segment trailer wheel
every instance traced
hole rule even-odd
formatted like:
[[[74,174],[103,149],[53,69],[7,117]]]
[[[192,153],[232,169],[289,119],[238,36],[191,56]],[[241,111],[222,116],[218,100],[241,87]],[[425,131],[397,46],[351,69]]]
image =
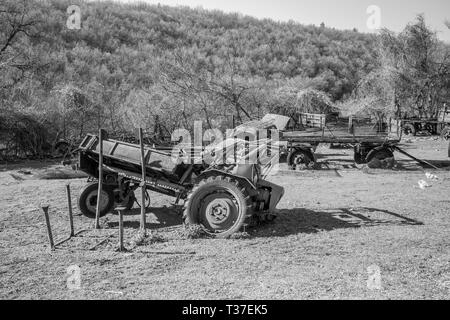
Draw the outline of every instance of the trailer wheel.
[[[64,156],[69,152],[70,146],[66,141],[60,141],[54,146],[54,150],[53,155],[56,157],[60,157]]]
[[[382,161],[383,160],[394,157],[394,154],[389,149],[383,148],[381,149],[375,149],[369,152],[366,158],[366,163],[368,163],[375,159]]]
[[[79,209],[83,215],[89,218],[95,218],[96,214],[97,197],[98,189],[98,182],[94,182],[85,186],[81,192],[78,201],[78,205]],[[102,189],[102,197],[100,211],[100,216],[103,216],[112,210],[115,202],[114,192],[112,187],[106,186],[105,185]]]
[[[290,169],[295,170],[304,170],[310,168],[314,163],[314,161],[312,157],[312,154],[304,150],[300,149],[297,149],[291,153],[288,158],[288,164]]]
[[[362,164],[365,163],[364,155],[361,154],[361,152],[357,151],[355,146],[354,153],[354,161],[358,166],[358,164]]]
[[[403,127],[403,133],[406,135],[410,135],[415,136],[416,134],[416,130],[414,125],[410,123],[406,123]]]
[[[251,210],[252,203],[249,195],[245,187],[240,186],[238,182],[228,177],[216,176],[200,181],[193,189],[188,196],[184,207],[183,218],[184,224],[198,224],[202,226],[207,234],[219,238],[226,238],[238,231],[243,227],[248,218],[250,221],[252,215]]]
[[[441,132],[441,138],[444,140],[450,140],[450,127],[448,126],[446,126]]]

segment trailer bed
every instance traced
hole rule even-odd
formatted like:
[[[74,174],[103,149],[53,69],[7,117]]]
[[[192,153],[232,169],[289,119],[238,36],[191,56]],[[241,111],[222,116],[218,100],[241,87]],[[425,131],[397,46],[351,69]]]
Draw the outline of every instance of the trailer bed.
[[[353,144],[365,142],[366,143],[392,143],[394,144],[399,142],[401,140],[395,139],[391,139],[387,137],[375,136],[307,136],[309,135],[301,136],[292,136],[283,134],[281,138],[282,141],[286,141],[290,143],[303,143],[305,144],[312,143],[310,144],[325,143],[345,144],[346,143]]]
[[[347,131],[338,130],[326,131],[328,130],[312,131],[306,130],[308,131],[287,131],[280,133],[280,138],[282,141],[286,141],[294,143],[359,143],[363,142],[378,143],[383,143],[387,141],[395,143],[400,141],[399,137],[383,133],[377,134],[370,133],[366,134],[361,133],[355,134],[351,134]]]
[[[346,120],[340,119],[330,122],[325,122],[325,115],[308,115],[310,118],[314,116],[321,117],[321,120],[316,119],[314,123],[311,119],[306,123],[315,127],[306,127],[302,130],[287,130],[280,132],[280,140],[292,143],[310,143],[314,144],[319,143],[383,143],[389,142],[394,144],[399,142],[401,138],[398,123],[392,121],[389,125],[384,125],[369,123],[365,120],[352,119]]]

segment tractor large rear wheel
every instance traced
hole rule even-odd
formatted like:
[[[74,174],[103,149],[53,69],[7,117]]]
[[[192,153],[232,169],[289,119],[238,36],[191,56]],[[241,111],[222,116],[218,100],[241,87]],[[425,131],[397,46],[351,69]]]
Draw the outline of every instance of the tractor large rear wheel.
[[[183,219],[185,224],[197,224],[202,226],[207,234],[219,238],[226,238],[238,231],[245,225],[247,219],[250,220],[252,215],[251,210],[252,204],[251,199],[245,187],[240,186],[238,182],[228,177],[220,176],[215,176],[201,181],[195,186],[188,196],[184,206]]]

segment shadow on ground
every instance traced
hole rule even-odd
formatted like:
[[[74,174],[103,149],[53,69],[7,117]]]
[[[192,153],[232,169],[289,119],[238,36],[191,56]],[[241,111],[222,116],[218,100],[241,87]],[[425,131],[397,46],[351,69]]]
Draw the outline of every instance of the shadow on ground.
[[[361,208],[340,208],[320,211],[316,211],[300,208],[279,210],[277,219],[273,222],[256,228],[252,236],[259,237],[286,236],[304,233],[308,234],[334,230],[338,229],[366,227],[388,225],[423,225],[422,222],[412,219],[390,211],[380,209],[363,207]]]
[[[434,170],[435,169],[425,164],[422,165],[417,163],[415,160],[407,160],[401,159],[403,160],[397,161],[397,166],[396,170],[399,171],[422,171],[426,169]],[[440,170],[450,170],[450,161],[444,160],[434,160],[420,159],[427,162],[438,168]]]
[[[316,163],[313,169],[298,170],[294,171],[287,168],[287,166],[281,168],[278,172],[282,175],[288,175],[298,173],[303,174],[323,172],[332,172],[336,170],[343,170],[354,169],[359,170],[368,165],[362,164],[357,165],[353,160],[343,159],[334,159],[332,160],[321,160]],[[434,170],[436,169],[425,164],[420,164],[414,160],[401,159],[396,161],[395,167],[391,169],[385,168],[375,168],[375,170],[380,170],[384,172],[418,172],[426,170]],[[438,168],[439,170],[450,171],[450,161],[444,160],[423,160]]]
[[[304,233],[308,234],[334,230],[338,229],[367,227],[387,225],[423,225],[422,222],[401,215],[387,210],[364,207],[358,208],[341,208],[317,211],[299,208],[279,210],[276,218],[273,222],[265,223],[249,229],[252,237],[280,237]],[[163,229],[169,227],[182,226],[182,220],[179,206],[174,206],[170,207],[148,208],[146,228],[152,230]],[[134,216],[132,220],[124,220],[124,227],[129,228],[138,229],[140,225],[139,218],[140,208],[129,210],[126,216]],[[109,221],[108,226],[112,228],[118,228],[118,221]]]
[[[180,208],[179,206],[173,206],[169,207],[166,206],[162,207],[151,207],[146,210],[147,214],[146,224],[146,228],[152,230],[176,226],[182,224],[182,218]],[[129,228],[138,229],[140,226],[140,222],[139,218],[140,212],[140,208],[135,208],[128,211],[123,215],[125,216],[124,223],[124,228]],[[111,228],[118,228],[118,221],[111,221],[113,222],[108,222],[108,226]],[[127,220],[126,217],[129,216],[134,216],[133,220]]]
[[[32,169],[37,170],[47,169],[52,167],[56,165],[60,165],[61,161],[60,159],[45,159],[43,160],[27,160],[5,161],[0,161],[0,172],[4,172],[13,170]]]

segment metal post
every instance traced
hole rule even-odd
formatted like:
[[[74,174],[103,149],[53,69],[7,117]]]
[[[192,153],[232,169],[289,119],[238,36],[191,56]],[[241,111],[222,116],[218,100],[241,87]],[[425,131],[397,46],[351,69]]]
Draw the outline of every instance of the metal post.
[[[119,246],[118,250],[121,252],[126,250],[125,249],[123,243],[123,210],[118,210],[119,216]],[[120,209],[122,209],[121,207]]]
[[[354,135],[354,131],[353,116],[351,116],[353,115],[349,116],[349,127],[348,129],[350,134]]]
[[[70,184],[66,184],[66,188],[68,201],[69,214],[70,232],[70,237],[73,237],[74,235],[74,226],[73,219],[72,204],[71,197]]]
[[[145,204],[146,186],[146,165],[145,152],[143,138],[143,129],[139,127],[139,138],[140,142],[141,160],[142,174],[141,193],[141,209],[140,226],[140,230],[145,232],[146,218],[146,208]]]
[[[44,213],[45,220],[47,229],[48,238],[50,245],[51,252],[55,250],[55,247],[52,234],[50,222],[48,211],[49,210],[49,206],[48,205],[44,205],[43,204],[42,209]]]
[[[233,157],[234,155],[233,161],[234,159],[234,164],[238,163],[237,162],[237,138],[238,137],[234,136],[233,152]]]
[[[95,229],[100,229],[99,218],[100,220],[101,202],[102,189],[103,177],[103,131],[101,128],[99,131],[99,165],[98,169],[99,173],[98,182],[98,190],[97,199],[96,212],[95,225]]]

